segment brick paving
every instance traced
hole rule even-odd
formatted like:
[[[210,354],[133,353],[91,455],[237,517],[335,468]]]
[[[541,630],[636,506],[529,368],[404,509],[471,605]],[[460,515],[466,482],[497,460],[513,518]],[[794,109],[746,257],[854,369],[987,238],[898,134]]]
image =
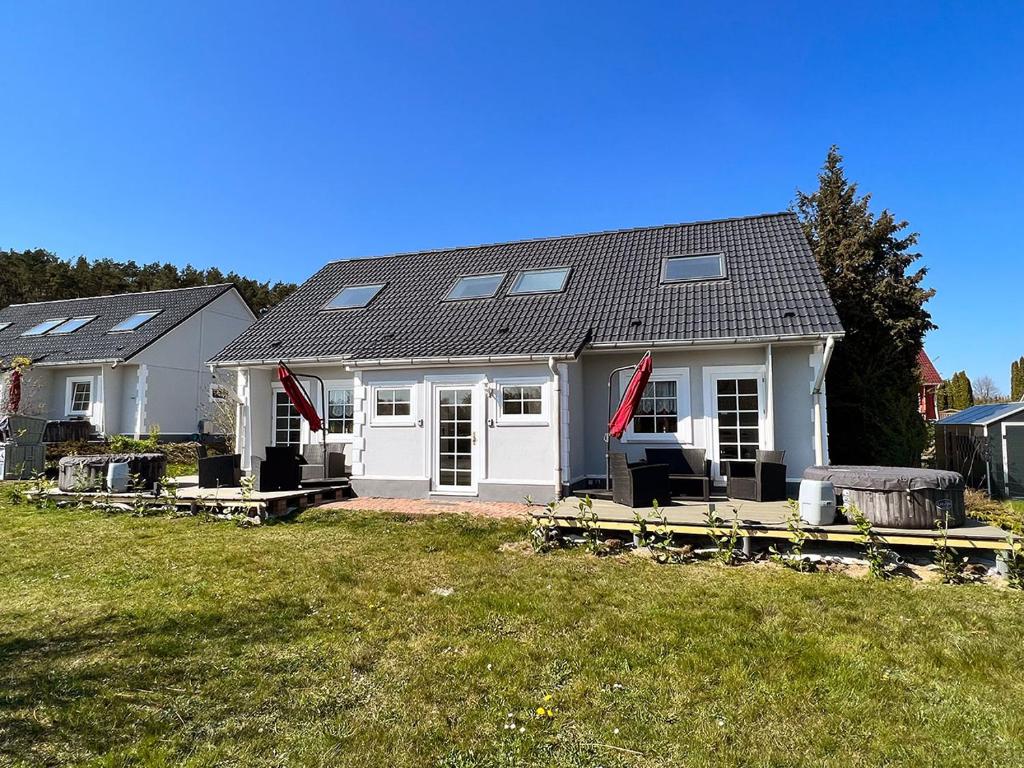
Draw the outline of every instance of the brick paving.
[[[527,518],[529,506],[523,503],[463,501],[443,499],[406,499],[371,497],[358,497],[324,504],[323,508],[377,511],[416,515],[459,514],[496,518]]]

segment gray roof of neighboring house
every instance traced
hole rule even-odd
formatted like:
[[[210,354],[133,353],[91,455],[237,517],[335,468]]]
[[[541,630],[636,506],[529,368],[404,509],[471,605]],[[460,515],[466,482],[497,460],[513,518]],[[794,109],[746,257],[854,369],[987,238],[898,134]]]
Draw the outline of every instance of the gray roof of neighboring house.
[[[787,212],[741,218],[651,227],[337,261],[326,265],[213,359],[219,362],[250,362],[279,359],[347,358],[355,360],[533,355],[577,355],[586,344],[713,341],[784,336],[817,336],[842,333],[841,324],[796,216]],[[662,261],[665,256],[708,253],[724,253],[727,274],[724,279],[661,284]],[[510,296],[505,294],[519,270],[559,266],[572,268],[562,293]],[[455,301],[442,300],[460,275],[507,272],[494,298]],[[364,309],[324,310],[323,306],[345,286],[386,282],[380,294]]]
[[[1010,403],[998,403],[975,405],[939,420],[935,423],[942,425],[975,425],[982,426],[997,422],[1007,417],[1019,413],[1024,414],[1024,402],[1012,402]]]
[[[0,326],[8,322],[12,324],[0,331],[0,359],[8,363],[15,356],[29,357],[43,365],[62,364],[91,361],[127,361],[155,341],[222,295],[234,289],[233,283],[208,286],[11,305],[0,310]],[[25,331],[48,319],[92,316],[97,317],[73,333],[60,335],[22,336]],[[109,333],[110,329],[136,312],[159,310],[157,315],[133,332]]]

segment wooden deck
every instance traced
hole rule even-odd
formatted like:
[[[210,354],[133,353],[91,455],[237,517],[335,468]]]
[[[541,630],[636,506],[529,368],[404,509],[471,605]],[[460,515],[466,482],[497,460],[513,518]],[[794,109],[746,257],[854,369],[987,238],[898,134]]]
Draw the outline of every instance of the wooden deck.
[[[168,507],[172,505],[183,511],[197,512],[218,509],[234,512],[244,511],[253,516],[264,518],[281,516],[312,506],[346,497],[349,491],[348,481],[332,484],[310,486],[291,491],[262,492],[254,491],[247,494],[240,487],[212,488],[199,488],[198,476],[181,476],[175,479],[175,493],[155,497],[150,492],[113,494],[102,492],[64,492],[57,489],[50,490],[49,494],[55,501],[102,500],[107,503],[133,505],[151,500],[150,506]]]
[[[756,539],[792,539],[785,522],[790,513],[785,502],[755,502],[722,498],[707,503],[700,501],[676,501],[672,505],[661,507],[656,516],[654,508],[632,508],[602,499],[593,499],[593,510],[597,516],[597,527],[604,530],[622,532],[633,531],[635,524],[635,513],[642,515],[652,526],[658,523],[663,512],[668,530],[677,535],[708,535],[712,533],[727,533],[731,526],[735,510],[741,536]],[[948,546],[964,549],[995,550],[1007,549],[1005,530],[969,518],[964,526],[948,529]],[[936,547],[938,540],[935,530],[874,528],[880,542],[892,546]],[[810,540],[832,542],[854,543],[860,541],[860,535],[851,524],[837,524],[828,526],[802,525]],[[555,509],[555,523],[562,528],[578,528],[579,498],[567,496]],[[724,521],[724,527],[711,528],[705,520],[710,503],[718,517]],[[540,508],[531,512],[534,517],[543,517],[548,513]]]

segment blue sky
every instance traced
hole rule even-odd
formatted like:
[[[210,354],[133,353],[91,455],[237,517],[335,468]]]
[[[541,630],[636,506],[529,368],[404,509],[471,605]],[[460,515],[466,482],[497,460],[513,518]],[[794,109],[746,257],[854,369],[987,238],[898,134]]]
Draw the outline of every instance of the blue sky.
[[[840,144],[850,177],[919,232],[938,329],[926,343],[940,371],[991,375],[1005,390],[1010,360],[1024,353],[1021,231],[1024,167],[1024,7],[1019,3],[740,4],[718,9],[707,3],[188,3],[5,3],[0,11],[5,53],[0,82],[4,117],[0,122],[0,248],[44,247],[63,255],[214,265],[270,280],[302,280],[327,260],[351,256],[785,210],[796,188],[810,189],[829,144]]]

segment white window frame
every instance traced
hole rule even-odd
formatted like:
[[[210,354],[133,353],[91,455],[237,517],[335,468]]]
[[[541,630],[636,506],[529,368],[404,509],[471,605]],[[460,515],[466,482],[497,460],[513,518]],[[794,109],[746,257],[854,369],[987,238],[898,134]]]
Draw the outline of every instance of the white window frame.
[[[693,422],[690,385],[690,369],[686,367],[674,367],[670,368],[654,368],[648,383],[660,381],[676,381],[677,421],[677,431],[673,433],[635,433],[632,420],[627,426],[621,439],[622,443],[667,443],[688,446],[693,446]],[[619,373],[620,395],[625,391],[633,372],[628,370]]]
[[[96,384],[94,376],[71,376],[66,379],[65,413],[69,416],[78,416],[91,417],[96,401]],[[88,383],[90,388],[89,401],[89,407],[85,410],[76,410],[72,409],[73,403],[74,383]]]
[[[281,445],[286,445],[277,443],[277,430],[276,426],[277,412],[277,397],[278,393],[288,394],[280,383],[274,383],[271,388],[270,441],[270,445],[274,446]],[[299,441],[297,445],[300,449],[310,443],[308,425],[300,413],[299,418]]]
[[[355,435],[357,417],[355,402],[355,389],[353,380],[325,380],[327,414],[321,414],[326,432],[326,439],[328,443],[351,442]],[[333,433],[329,432],[330,391],[348,390],[352,400],[352,432]]]
[[[525,425],[544,426],[550,424],[550,380],[542,377],[512,377],[512,378],[495,379],[495,426],[521,426]],[[541,390],[541,414],[504,414],[503,410],[504,396],[504,388],[511,386],[539,386]]]
[[[725,378],[756,378],[758,382],[759,414],[758,428],[759,432],[759,449],[765,450],[773,448],[767,441],[770,432],[774,436],[774,425],[768,425],[766,365],[729,365],[725,366],[705,366],[703,370],[704,419],[706,431],[705,442],[708,457],[712,462],[712,477],[717,482],[721,482],[725,479],[719,458],[717,403],[717,380]]]
[[[413,382],[405,381],[403,382],[379,382],[370,386],[369,399],[370,425],[377,426],[411,427],[417,425],[418,413],[417,401],[418,393],[418,385]],[[394,390],[396,389],[405,389],[409,390],[410,415],[406,416],[382,416],[377,414],[377,399],[379,390]]]

